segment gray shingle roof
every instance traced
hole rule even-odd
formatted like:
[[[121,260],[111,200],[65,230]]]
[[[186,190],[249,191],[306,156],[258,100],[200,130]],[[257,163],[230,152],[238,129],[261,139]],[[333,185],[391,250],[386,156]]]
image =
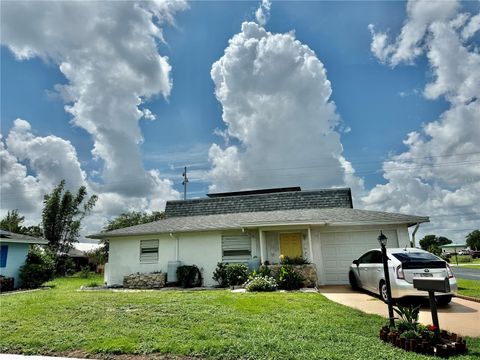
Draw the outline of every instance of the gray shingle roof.
[[[12,242],[38,244],[44,244],[42,245],[48,244],[48,240],[42,238],[38,238],[26,235],[14,233],[8,231],[2,230],[0,230],[0,242]]]
[[[301,209],[342,208],[353,208],[350,188],[345,188],[337,189],[328,189],[309,191],[297,191],[247,195],[225,196],[197,199],[173,201],[168,201],[166,205],[165,214],[167,218],[172,217],[239,213]]]
[[[96,239],[122,236],[201,231],[236,229],[284,224],[312,225],[317,224],[339,225],[368,224],[403,224],[412,225],[417,223],[428,222],[429,218],[425,217],[348,208],[327,208],[325,209],[304,209],[225,214],[203,215],[184,217],[173,217],[149,223],[92,235],[87,237]]]

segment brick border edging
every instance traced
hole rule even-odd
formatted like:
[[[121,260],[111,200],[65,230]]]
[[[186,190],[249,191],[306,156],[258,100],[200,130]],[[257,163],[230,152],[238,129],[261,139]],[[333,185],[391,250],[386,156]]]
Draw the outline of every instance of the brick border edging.
[[[471,301],[480,303],[480,298],[478,298],[462,295],[456,295],[454,296],[462,299]]]

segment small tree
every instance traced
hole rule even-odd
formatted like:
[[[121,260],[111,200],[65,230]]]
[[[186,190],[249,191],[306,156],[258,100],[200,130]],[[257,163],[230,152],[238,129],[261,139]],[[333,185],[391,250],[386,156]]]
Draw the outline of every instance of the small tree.
[[[100,265],[106,264],[107,258],[103,249],[104,248],[100,247],[93,250],[87,251],[86,254],[88,258],[89,262],[89,264],[93,265],[95,269]]]
[[[122,228],[151,222],[163,219],[165,218],[165,213],[158,211],[154,211],[150,214],[146,212],[129,211],[131,212],[123,213],[109,221],[102,231],[109,231]],[[100,241],[105,257],[105,262],[108,261],[108,240],[103,239]]]
[[[104,227],[103,231],[109,231],[113,230],[127,227],[151,222],[159,220],[164,218],[165,216],[164,212],[155,211],[150,214],[146,212],[130,211],[132,212],[123,213],[108,222],[108,224]]]
[[[6,216],[0,220],[0,229],[14,233],[22,233],[23,228],[22,224],[25,218],[24,216],[20,216],[18,212],[18,210],[14,209],[16,210],[8,211]]]
[[[87,193],[85,186],[81,186],[75,195],[65,189],[65,182],[63,179],[58,186],[51,193],[44,196],[44,207],[42,215],[42,223],[45,237],[49,242],[48,246],[53,254],[64,253],[68,252],[78,240],[81,222],[85,216],[89,213],[96,203],[97,198],[96,194],[92,196],[86,201]]]
[[[477,229],[469,233],[466,237],[466,243],[468,247],[473,250],[479,250],[480,248],[480,230]]]
[[[445,237],[441,236],[439,237],[435,235],[427,235],[419,241],[419,243],[422,249],[433,253],[437,255],[441,255],[441,251],[440,246],[452,243],[453,242],[449,239]]]
[[[40,225],[24,226],[22,225],[26,217],[20,215],[17,209],[10,211],[8,211],[6,216],[0,220],[0,229],[8,231],[14,233],[27,235],[35,237],[43,237],[43,230]]]

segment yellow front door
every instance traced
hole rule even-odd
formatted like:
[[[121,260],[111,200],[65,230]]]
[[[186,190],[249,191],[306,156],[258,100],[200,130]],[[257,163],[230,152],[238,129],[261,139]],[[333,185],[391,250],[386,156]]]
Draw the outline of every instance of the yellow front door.
[[[280,254],[290,258],[301,257],[302,255],[301,234],[295,233],[289,234],[280,234]]]

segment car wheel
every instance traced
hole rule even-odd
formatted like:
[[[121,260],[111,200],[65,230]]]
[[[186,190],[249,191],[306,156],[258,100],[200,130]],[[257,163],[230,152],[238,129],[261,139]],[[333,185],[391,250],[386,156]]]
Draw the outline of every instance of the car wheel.
[[[449,295],[447,296],[440,296],[436,297],[436,301],[438,305],[443,306],[447,305],[451,302],[452,298],[453,297]]]
[[[359,288],[355,274],[351,271],[349,273],[349,282],[353,290],[358,290]]]
[[[379,288],[380,298],[386,303],[388,303],[387,287],[385,281],[381,280],[383,281],[380,281]]]

